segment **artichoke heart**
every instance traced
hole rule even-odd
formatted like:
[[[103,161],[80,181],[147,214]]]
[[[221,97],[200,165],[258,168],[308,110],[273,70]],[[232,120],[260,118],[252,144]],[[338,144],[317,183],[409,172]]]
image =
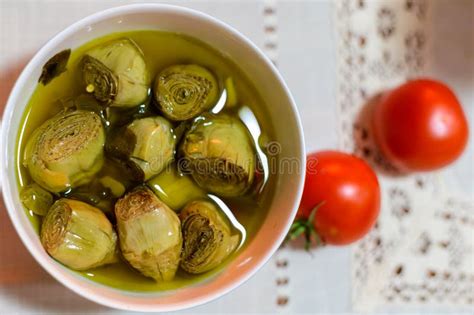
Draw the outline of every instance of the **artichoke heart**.
[[[150,85],[150,76],[146,66],[143,54],[139,47],[131,40],[126,38],[111,41],[87,51],[81,61],[81,66],[83,79],[87,93],[92,93],[97,100],[107,105],[119,107],[131,107],[136,106],[145,101],[148,96],[148,92]]]
[[[55,259],[70,268],[77,270],[85,270],[107,264],[111,263],[118,262],[117,236],[111,224],[105,215],[98,209],[84,202],[62,198],[55,202],[48,212],[42,224],[40,236],[41,242],[46,251]]]
[[[230,225],[227,219],[221,214],[216,205],[208,201],[197,200],[187,204],[180,214],[182,223],[183,239],[183,252],[180,267],[189,273],[196,274],[202,273],[210,270],[216,267],[236,249],[240,238],[238,234],[232,235]]]
[[[253,183],[256,164],[256,154],[246,127],[238,119],[222,114],[218,115],[206,114],[200,117],[196,118],[192,126],[185,136],[180,148],[180,152],[184,160],[180,163],[186,172],[190,173],[199,186],[211,192],[221,196],[230,197],[243,195]]]
[[[165,69],[159,73],[155,83],[155,96],[159,108],[166,117],[175,121],[181,121],[193,118],[215,105],[218,99],[219,90],[217,81],[213,74],[205,68],[197,65],[175,65]]]
[[[89,182],[102,167],[104,158],[103,150],[105,139],[104,129],[100,117],[94,113],[87,111],[77,110],[75,111],[63,111],[48,120],[35,130],[29,139],[25,148],[24,163],[34,181],[45,189],[55,193],[65,191],[69,189]]]
[[[132,166],[134,180],[144,181],[158,174],[174,159],[176,140],[171,124],[163,117],[156,116],[138,119],[135,120],[114,136],[111,141],[107,144],[106,149],[109,154],[127,163],[128,166]]]
[[[182,243],[182,239],[180,223],[178,216],[165,204],[148,189],[144,186],[139,186],[126,195],[116,203],[115,208],[120,245],[124,258],[136,269],[146,276],[154,279],[157,281],[168,281],[173,279],[179,265]]]

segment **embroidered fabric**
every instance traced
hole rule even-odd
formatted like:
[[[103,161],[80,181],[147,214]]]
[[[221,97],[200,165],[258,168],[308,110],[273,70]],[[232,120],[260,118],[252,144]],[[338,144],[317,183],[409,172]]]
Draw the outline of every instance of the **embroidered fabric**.
[[[338,87],[337,99],[340,147],[344,151],[353,152],[368,161],[377,170],[382,191],[382,208],[378,222],[369,235],[355,245],[352,252],[352,303],[354,311],[371,311],[398,306],[452,306],[472,308],[474,295],[473,248],[474,206],[468,197],[451,196],[443,190],[441,175],[435,173],[407,175],[401,174],[385,160],[372,143],[372,135],[367,119],[372,104],[378,100],[379,93],[413,77],[423,75],[429,67],[431,38],[427,26],[430,20],[432,2],[421,0],[391,1],[361,1],[338,1],[335,5]]]

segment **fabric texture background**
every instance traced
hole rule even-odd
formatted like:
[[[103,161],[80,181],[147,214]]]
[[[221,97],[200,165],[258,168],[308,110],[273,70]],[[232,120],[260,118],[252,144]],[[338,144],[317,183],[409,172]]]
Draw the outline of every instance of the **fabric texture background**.
[[[298,242],[282,248],[253,278],[236,290],[213,302],[177,314],[282,313],[327,313],[390,312],[467,313],[473,310],[474,168],[474,152],[472,135],[466,152],[458,162],[440,172],[397,178],[370,143],[370,133],[359,116],[365,105],[379,93],[411,77],[426,75],[438,78],[452,85],[465,108],[470,124],[474,127],[474,2],[468,0],[440,1],[407,0],[351,1],[272,0],[268,1],[220,0],[177,0],[173,1],[153,1],[182,5],[204,11],[232,25],[261,47],[276,64],[292,91],[302,119],[307,151],[337,148],[366,157],[377,168],[383,192],[382,214],[376,228],[365,239],[351,247],[326,247],[304,252]],[[17,76],[31,56],[50,38],[73,22],[102,9],[140,1],[108,0],[0,0],[0,107],[4,105]],[[126,314],[84,300],[55,281],[33,260],[19,239],[2,204],[0,211],[0,314]]]

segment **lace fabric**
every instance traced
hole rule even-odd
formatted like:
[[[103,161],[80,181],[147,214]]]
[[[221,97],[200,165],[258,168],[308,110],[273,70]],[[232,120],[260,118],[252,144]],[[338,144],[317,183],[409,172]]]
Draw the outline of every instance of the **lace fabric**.
[[[386,161],[373,144],[371,130],[367,120],[372,105],[380,97],[379,93],[411,78],[424,75],[430,63],[430,35],[426,26],[429,21],[432,2],[420,0],[392,1],[361,1],[338,1],[335,6],[338,85],[337,101],[340,136],[340,148],[345,151],[352,152],[368,161],[378,173],[382,192],[382,208],[378,222],[369,235],[355,245],[352,252],[352,302],[354,311],[369,311],[412,305],[472,307],[474,295],[473,248],[474,206],[468,197],[452,196],[444,191],[441,174],[434,173],[406,175],[400,173]]]

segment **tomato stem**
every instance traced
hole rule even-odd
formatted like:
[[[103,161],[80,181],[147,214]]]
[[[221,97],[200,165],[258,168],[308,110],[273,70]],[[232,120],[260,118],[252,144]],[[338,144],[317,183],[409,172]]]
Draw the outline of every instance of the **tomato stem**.
[[[323,244],[323,242],[317,233],[314,226],[314,219],[317,211],[326,201],[322,201],[312,209],[308,217],[295,220],[290,228],[290,230],[284,242],[292,241],[298,238],[299,236],[304,235],[305,239],[305,243],[304,247],[306,251],[310,251],[309,250],[312,244],[313,238],[317,246]]]

